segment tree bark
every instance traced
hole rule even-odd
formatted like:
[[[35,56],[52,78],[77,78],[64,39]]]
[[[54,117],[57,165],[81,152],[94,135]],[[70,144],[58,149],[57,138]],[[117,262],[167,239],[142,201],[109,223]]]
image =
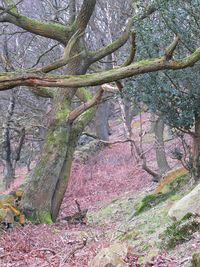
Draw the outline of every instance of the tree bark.
[[[10,160],[6,160],[4,164],[3,176],[3,180],[4,188],[7,189],[9,188],[13,180],[14,176],[12,165],[12,162]]]
[[[152,111],[151,113],[151,117],[150,118],[151,124],[149,132],[151,134],[153,134],[155,131],[156,118],[154,117],[156,117],[154,113]]]
[[[110,110],[110,103],[106,102],[101,104],[100,104],[97,109],[95,119],[95,123],[96,133],[97,137],[101,140],[108,141],[109,139],[109,126],[108,121]]]
[[[2,157],[4,165],[4,169],[3,174],[4,178],[3,179],[5,189],[8,189],[14,177],[13,167],[12,162],[12,155],[11,142],[10,137],[11,139],[10,128],[11,120],[14,112],[15,104],[15,99],[14,92],[11,93],[10,101],[6,117],[6,120],[4,124],[3,123],[2,140],[3,138],[2,147]]]
[[[195,115],[195,132],[193,138],[193,146],[192,163],[193,167],[192,172],[194,179],[197,180],[200,178],[200,116],[196,114]]]
[[[22,128],[20,133],[18,146],[17,147],[13,153],[12,162],[13,160],[12,166],[13,164],[13,175],[15,178],[15,173],[17,162],[20,160],[21,152],[24,142],[25,138],[25,128]]]
[[[162,118],[160,117],[159,116],[155,123],[155,129],[154,127],[155,135],[156,153],[156,158],[159,171],[160,175],[161,173],[161,178],[163,174],[170,170],[170,168],[167,161],[166,156],[165,150],[163,137],[164,131],[164,122]]]

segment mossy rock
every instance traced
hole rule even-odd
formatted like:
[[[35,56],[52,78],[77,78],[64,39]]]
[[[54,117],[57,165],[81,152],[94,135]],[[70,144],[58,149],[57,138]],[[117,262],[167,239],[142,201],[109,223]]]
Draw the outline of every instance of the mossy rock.
[[[170,209],[168,213],[168,216],[173,219],[179,220],[185,215],[190,212],[194,214],[198,214],[200,217],[200,197],[199,199],[200,191],[200,184],[198,184],[195,188],[182,198],[173,205]]]
[[[148,195],[146,196],[139,202],[135,205],[135,209],[136,211],[134,215],[137,215],[144,211],[148,210],[153,207],[163,202],[169,198],[173,198],[171,200],[175,201],[176,200],[180,198],[178,197],[177,197],[176,193],[181,191],[182,187],[185,185],[188,180],[189,179],[187,175],[181,175],[183,176],[179,176],[170,183],[164,187],[163,192],[161,192],[157,193]]]
[[[182,188],[189,182],[190,178],[190,176],[186,174],[178,176],[177,177],[168,184],[167,184],[163,187],[162,192],[164,193],[175,192],[173,193],[181,191]]]
[[[14,195],[0,195],[0,208],[4,208],[2,207],[6,204],[10,204],[13,205],[15,200],[15,199]]]
[[[129,231],[122,234],[118,239],[122,241],[126,241],[133,240],[137,238],[139,234],[139,232],[135,230],[131,230],[133,231]]]
[[[128,250],[127,246],[125,244],[115,243],[114,243],[109,246],[109,247],[101,249],[95,257],[90,261],[88,266],[91,267],[103,267],[108,266],[123,267],[127,267],[130,265],[127,263],[125,263],[124,258],[126,257]]]
[[[195,267],[200,267],[200,252],[197,252],[193,254],[192,257],[192,266]]]
[[[186,214],[180,221],[175,222],[167,228],[161,236],[162,241],[161,243],[161,247],[169,249],[173,249],[176,245],[183,243],[191,239],[194,232],[198,231],[200,228],[200,216],[191,214],[191,213]]]
[[[162,202],[169,198],[170,194],[166,193],[166,194],[159,193],[157,194],[151,194],[144,197],[140,202],[136,203],[135,207],[135,211],[134,215],[137,215],[144,211],[146,211]]]
[[[15,220],[16,221],[23,225],[25,224],[25,218],[23,214],[19,209],[19,204],[23,193],[24,192],[20,189],[16,191],[12,191],[9,195],[0,195],[0,223],[5,223],[13,224]]]
[[[48,224],[52,224],[53,221],[52,220],[50,213],[46,211],[42,211],[44,212],[40,212],[39,215],[40,223]]]
[[[96,140],[94,140],[84,145],[79,146],[77,147],[73,157],[75,161],[80,162],[86,163],[89,157],[89,156],[94,155],[108,145],[103,143]]]
[[[167,191],[168,191],[169,188],[173,186],[177,183],[179,184],[183,182],[181,181],[186,179],[185,178],[189,176],[187,175],[188,171],[183,167],[175,169],[169,171],[165,176],[159,183],[157,188],[156,189],[156,193],[163,193]]]

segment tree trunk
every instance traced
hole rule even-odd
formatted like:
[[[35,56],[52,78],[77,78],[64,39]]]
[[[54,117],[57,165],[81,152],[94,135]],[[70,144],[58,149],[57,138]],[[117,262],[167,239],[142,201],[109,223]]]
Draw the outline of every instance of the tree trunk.
[[[156,120],[155,124],[155,128],[154,129],[155,133],[156,147],[156,157],[157,163],[159,170],[159,171],[161,175],[165,173],[170,170],[170,168],[167,161],[166,156],[165,150],[163,137],[164,129],[164,122],[162,118],[160,117]]]
[[[151,134],[153,134],[155,130],[156,118],[154,117],[156,117],[154,113],[152,111],[151,113],[151,117],[150,118],[151,124],[149,132]]]
[[[13,168],[13,175],[15,178],[15,172],[17,163],[20,159],[21,155],[21,151],[24,143],[25,137],[25,128],[22,128],[20,132],[19,141],[17,148],[16,148],[14,152],[13,150],[13,160],[12,158],[13,162],[12,164]]]
[[[52,111],[52,117],[50,120],[50,124],[46,135],[40,160],[37,164],[25,189],[22,200],[22,206],[27,217],[33,221],[44,223],[50,223],[56,220],[68,183],[74,150],[77,142],[82,132],[93,116],[94,108],[87,111],[77,118],[73,123],[69,123],[67,119],[71,111],[71,101],[77,91],[68,87],[68,90],[62,89],[57,89],[57,93],[54,97],[54,103]],[[96,1],[94,0],[84,0],[80,11],[75,22],[75,29],[73,30],[83,33],[93,12]],[[84,56],[78,56],[69,62],[67,70],[68,75],[86,74],[88,63]],[[66,51],[72,56],[79,54],[84,48],[79,38],[75,43],[71,49],[69,46],[69,51]]]
[[[70,112],[69,103],[65,100],[61,106],[61,102],[55,105],[54,114],[47,132],[43,148],[40,159],[33,171],[24,192],[24,195],[22,201],[22,206],[27,217],[31,220],[35,222],[52,223],[50,222],[55,221],[58,215],[60,208],[67,186],[70,175],[70,171],[74,152],[77,142],[82,132],[93,116],[94,112],[94,108],[91,109],[82,114],[79,118],[75,120],[73,124],[69,124],[67,121],[67,117]]]
[[[109,140],[109,128],[108,119],[110,111],[110,103],[106,102],[101,104],[100,104],[97,109],[95,118],[95,122],[96,134],[98,138],[102,140],[107,141]]]
[[[2,157],[4,165],[4,170],[3,174],[4,176],[3,180],[5,189],[8,189],[14,177],[13,167],[12,162],[12,152],[11,148],[10,131],[10,126],[12,117],[14,112],[15,104],[15,99],[14,92],[11,93],[10,101],[6,117],[6,120],[4,124],[3,123],[2,140],[3,138],[2,145]]]
[[[195,180],[198,180],[200,176],[200,116],[196,115],[195,116],[195,132],[193,138],[193,152],[192,156],[193,164],[192,163],[193,167],[192,173]]]
[[[5,160],[3,173],[4,179],[3,177],[4,188],[7,189],[9,188],[13,180],[14,174],[13,175],[13,170],[11,161],[7,160],[6,162]]]

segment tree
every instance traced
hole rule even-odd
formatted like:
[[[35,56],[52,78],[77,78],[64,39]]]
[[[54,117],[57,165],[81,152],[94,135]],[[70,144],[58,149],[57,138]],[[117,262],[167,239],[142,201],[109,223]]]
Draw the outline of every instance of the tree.
[[[15,104],[15,94],[14,89],[11,95],[9,104],[7,112],[6,119],[2,126],[2,144],[1,142],[2,150],[2,159],[4,167],[4,177],[3,181],[4,183],[5,189],[8,189],[15,176],[15,171],[17,162],[20,160],[20,156],[25,137],[25,129],[26,128],[17,126],[19,127],[14,128],[16,134],[17,131],[17,138],[15,135],[15,146],[12,146],[14,135],[12,129],[13,122],[12,121],[14,112]]]
[[[47,38],[55,40],[64,46],[64,52],[61,58],[50,63],[39,67],[0,73],[0,90],[6,90],[11,89],[17,86],[28,86],[38,95],[52,98],[53,106],[50,116],[48,128],[40,158],[25,188],[22,203],[25,214],[34,221],[44,222],[48,223],[56,220],[65,191],[67,187],[72,161],[73,153],[77,142],[83,130],[93,117],[97,104],[104,99],[104,91],[106,91],[106,86],[101,86],[94,96],[85,88],[79,88],[83,87],[100,85],[125,78],[149,72],[167,69],[175,70],[192,66],[200,59],[200,47],[193,53],[179,60],[173,60],[172,55],[177,43],[177,39],[167,48],[165,53],[162,57],[148,59],[133,63],[133,51],[136,47],[132,47],[130,55],[124,65],[114,69],[97,73],[85,74],[91,65],[103,58],[114,52],[124,45],[132,34],[132,26],[135,20],[141,20],[152,14],[156,9],[154,4],[144,8],[144,12],[130,19],[125,29],[119,37],[110,44],[104,46],[95,51],[88,51],[86,44],[83,37],[90,19],[93,13],[96,4],[96,0],[84,0],[80,10],[75,14],[75,5],[71,3],[67,25],[57,22],[45,22],[37,20],[21,15],[17,4],[11,1],[3,1],[4,5],[0,9],[0,22],[13,24],[31,33]],[[71,105],[72,101],[75,94],[83,103],[72,111]],[[66,66],[62,71],[66,71],[67,75],[56,72],[52,74],[48,73]]]
[[[175,73],[168,71],[162,72],[159,76],[155,74],[147,74],[132,81],[132,85],[127,86],[138,101],[141,101],[147,105],[151,111],[156,113],[158,116],[162,116],[165,122],[173,128],[189,134],[193,138],[192,165],[190,169],[195,179],[200,178],[200,170],[199,159],[200,155],[199,132],[200,119],[199,106],[199,75],[196,75],[199,71],[198,65],[191,69],[181,70]],[[163,47],[168,41],[168,36],[172,33],[177,35],[180,40],[176,54],[179,56],[187,51],[194,51],[199,39],[198,22],[197,17],[199,13],[199,5],[198,1],[183,2],[178,0],[176,1],[163,3],[163,7],[160,13],[155,14],[155,18],[148,18],[145,24],[136,25],[138,26],[140,35],[139,39],[142,44],[143,50],[140,52],[148,56],[159,55],[158,46],[161,40]],[[154,38],[149,42],[150,37],[149,32],[153,33]],[[155,19],[159,22],[155,28]],[[159,35],[163,35],[160,40]],[[177,9],[179,11],[175,14]]]

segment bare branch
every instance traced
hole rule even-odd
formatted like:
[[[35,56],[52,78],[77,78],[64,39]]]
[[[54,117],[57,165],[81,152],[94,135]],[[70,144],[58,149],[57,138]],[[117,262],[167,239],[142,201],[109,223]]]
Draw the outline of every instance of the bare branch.
[[[55,48],[60,44],[56,44],[54,45],[39,56],[36,62],[31,68],[31,69],[38,65],[42,57],[43,57]]]
[[[166,48],[164,56],[166,60],[168,60],[172,59],[173,54],[177,46],[180,39],[179,36],[176,36],[176,37],[172,43]]]

